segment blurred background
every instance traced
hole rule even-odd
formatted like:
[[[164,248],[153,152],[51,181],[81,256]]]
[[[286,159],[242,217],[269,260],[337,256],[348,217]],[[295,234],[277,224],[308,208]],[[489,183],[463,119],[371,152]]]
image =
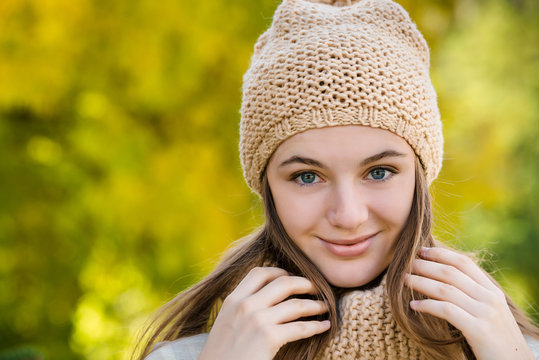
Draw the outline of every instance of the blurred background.
[[[126,359],[138,331],[151,312],[207,273],[230,243],[250,232],[263,221],[260,203],[243,182],[237,148],[242,79],[258,36],[270,25],[278,0],[160,0],[0,0],[0,359]],[[445,134],[445,163],[441,174],[432,187],[435,203],[437,237],[461,249],[477,251],[487,259],[486,265],[521,307],[539,321],[535,308],[539,294],[539,159],[539,3],[535,0],[401,0],[431,46],[432,77],[438,93]]]

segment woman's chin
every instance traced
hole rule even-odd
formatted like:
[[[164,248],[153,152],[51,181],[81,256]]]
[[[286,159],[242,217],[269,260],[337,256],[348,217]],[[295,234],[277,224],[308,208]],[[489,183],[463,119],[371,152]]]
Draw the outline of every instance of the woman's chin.
[[[333,286],[339,288],[357,288],[366,286],[370,287],[372,282],[376,286],[384,273],[385,274],[387,267],[376,268],[365,270],[367,269],[340,269],[337,267],[333,267],[322,272],[327,281]]]
[[[379,274],[370,275],[366,274],[362,274],[362,276],[341,276],[344,274],[325,274],[326,279],[332,286],[340,288],[355,288],[364,286],[370,283],[377,278]]]

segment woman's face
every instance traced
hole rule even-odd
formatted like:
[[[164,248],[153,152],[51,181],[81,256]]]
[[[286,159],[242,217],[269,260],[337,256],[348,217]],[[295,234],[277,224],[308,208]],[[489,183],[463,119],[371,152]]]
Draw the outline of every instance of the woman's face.
[[[318,268],[332,285],[340,287],[354,287],[364,285],[376,278],[389,264],[394,254],[396,242],[404,226],[411,209],[415,183],[415,154],[409,145],[400,137],[386,130],[356,125],[313,129],[297,134],[283,142],[272,155],[267,168],[267,175],[278,215],[288,235]]]

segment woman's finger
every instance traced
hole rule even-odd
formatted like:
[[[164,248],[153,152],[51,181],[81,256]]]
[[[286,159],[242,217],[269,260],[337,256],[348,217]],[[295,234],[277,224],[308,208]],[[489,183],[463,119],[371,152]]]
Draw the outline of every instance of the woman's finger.
[[[482,304],[478,301],[470,297],[459,289],[452,285],[425,277],[416,275],[407,275],[405,279],[406,285],[412,289],[432,299],[450,303],[456,306],[474,316],[479,315],[482,307]]]
[[[330,329],[331,325],[329,320],[325,320],[321,321],[297,321],[286,323],[287,324],[278,325],[277,330],[274,335],[278,337],[276,340],[283,344],[294,341],[310,337],[324,332]]]
[[[452,266],[458,269],[471,278],[476,282],[485,288],[490,290],[497,289],[496,285],[492,282],[479,266],[471,259],[467,256],[445,248],[439,247],[430,247],[432,248],[423,247],[420,251],[420,256],[425,259]]]
[[[489,298],[490,292],[456,267],[432,261],[420,259],[415,259],[412,264],[412,274],[418,275],[442,282],[453,286],[459,289],[472,298],[479,301],[483,301]]]
[[[323,314],[327,312],[328,308],[325,302],[319,300],[301,299],[294,298],[296,299],[290,299],[282,302],[265,311],[265,315],[273,321],[278,324],[286,323],[304,317]]]
[[[425,313],[444,319],[450,323],[455,327],[462,331],[463,335],[468,338],[473,332],[472,328],[476,322],[476,318],[456,305],[450,302],[431,299],[426,299],[424,300],[415,300],[410,302],[410,306],[413,310]]]
[[[238,302],[255,293],[265,286],[267,284],[279,277],[289,275],[289,273],[283,269],[275,267],[255,267],[249,271],[249,272],[229,295],[225,300],[228,302]]]
[[[282,276],[273,280],[257,292],[251,296],[249,300],[264,307],[269,307],[279,303],[286,299],[292,295],[301,294],[315,294],[317,290],[313,284],[307,278],[296,276]]]

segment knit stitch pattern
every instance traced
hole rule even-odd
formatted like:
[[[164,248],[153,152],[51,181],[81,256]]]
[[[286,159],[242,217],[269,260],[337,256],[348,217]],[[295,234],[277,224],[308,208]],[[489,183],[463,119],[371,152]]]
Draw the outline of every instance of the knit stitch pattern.
[[[429,77],[429,49],[423,37],[404,9],[390,0],[317,0],[284,0],[277,8],[270,28],[259,37],[255,45],[249,68],[244,75],[240,130],[240,155],[245,178],[252,190],[260,195],[261,177],[270,157],[279,144],[295,134],[313,128],[347,125],[363,125],[389,130],[405,139],[421,160],[429,184],[435,179],[441,169],[443,153],[442,126],[435,92]]]
[[[347,293],[339,301],[339,330],[316,360],[371,360],[426,359],[417,345],[404,335],[397,325],[391,313],[386,285],[386,275],[378,286],[368,290],[358,290]]]

